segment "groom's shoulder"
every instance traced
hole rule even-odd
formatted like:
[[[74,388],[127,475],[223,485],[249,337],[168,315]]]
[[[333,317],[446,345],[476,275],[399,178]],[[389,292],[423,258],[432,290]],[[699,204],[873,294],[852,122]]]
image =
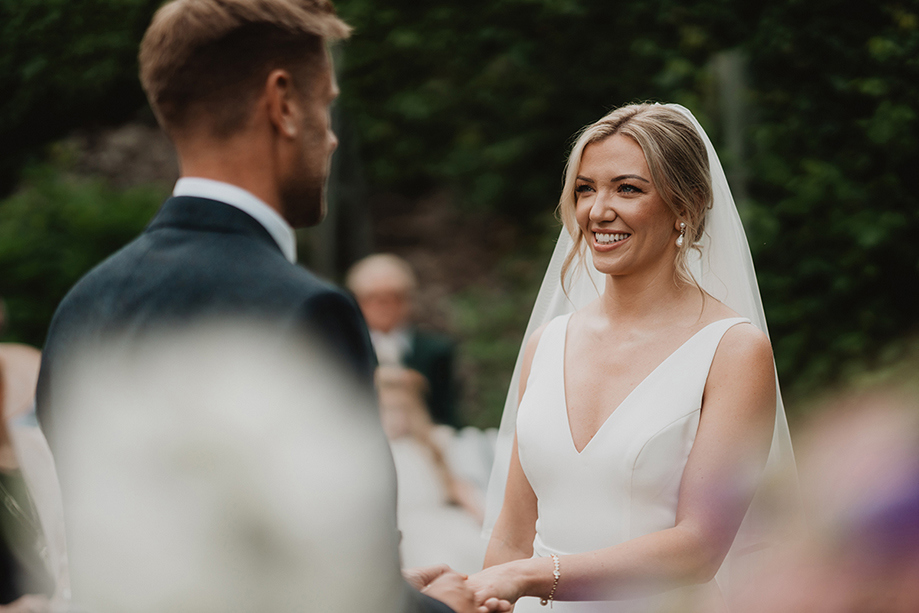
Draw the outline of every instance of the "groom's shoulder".
[[[293,264],[286,261],[265,270],[264,275],[259,277],[256,282],[264,289],[262,299],[267,302],[277,302],[279,306],[286,305],[299,311],[310,319],[309,313],[324,313],[355,320],[356,325],[363,321],[359,316],[359,307],[351,294],[308,269],[298,264]]]
[[[296,313],[316,309],[340,311],[342,315],[350,315],[358,310],[349,294],[303,267],[289,262],[283,256],[257,246],[224,253],[220,258],[187,244],[163,249],[162,241],[144,232],[94,267],[74,284],[57,307],[55,318],[79,325],[88,324],[90,320],[110,321],[159,318],[158,312],[167,318],[169,314],[206,315],[211,312],[286,318]]]
[[[78,310],[104,299],[105,295],[116,288],[124,288],[132,270],[136,268],[137,263],[141,256],[139,244],[141,237],[137,237],[95,265],[81,277],[77,281],[68,291],[58,305],[57,311]]]

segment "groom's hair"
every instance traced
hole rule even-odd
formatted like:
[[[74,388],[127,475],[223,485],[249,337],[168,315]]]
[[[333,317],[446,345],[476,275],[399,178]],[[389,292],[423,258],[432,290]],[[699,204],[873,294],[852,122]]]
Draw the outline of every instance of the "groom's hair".
[[[209,129],[211,135],[220,138],[228,137],[243,127],[269,73],[276,69],[288,70],[299,93],[307,97],[316,78],[328,65],[326,44],[348,37],[351,28],[338,17],[330,0],[172,0],[157,11],[141,43],[139,55],[140,79],[151,106],[164,130],[173,137],[191,127]]]

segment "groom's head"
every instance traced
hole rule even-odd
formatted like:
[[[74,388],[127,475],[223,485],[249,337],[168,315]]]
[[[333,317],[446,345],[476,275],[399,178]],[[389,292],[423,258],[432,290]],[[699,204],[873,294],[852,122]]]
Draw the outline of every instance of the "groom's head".
[[[155,15],[142,41],[139,55],[140,77],[150,103],[164,129],[171,135],[201,129],[209,130],[215,137],[227,136],[242,128],[272,69],[284,69],[292,75],[294,88],[306,98],[312,94],[323,71],[329,68],[325,43],[348,37],[349,29],[337,16],[329,0],[173,0],[162,7]]]
[[[271,138],[272,151],[262,151],[268,158],[280,160],[277,174],[281,201],[320,197],[331,152],[337,143],[328,124],[328,106],[337,93],[327,49],[328,43],[348,37],[350,29],[336,14],[330,0],[173,0],[159,9],[145,35],[139,53],[140,79],[157,119],[177,147],[184,165],[187,157],[231,143],[234,139]],[[299,219],[297,211],[281,210],[293,225],[307,225],[318,220]],[[251,151],[265,143],[251,142]]]

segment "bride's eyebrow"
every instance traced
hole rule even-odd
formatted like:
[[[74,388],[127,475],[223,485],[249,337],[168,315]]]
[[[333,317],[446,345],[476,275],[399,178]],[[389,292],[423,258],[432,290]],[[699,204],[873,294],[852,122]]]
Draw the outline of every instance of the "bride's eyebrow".
[[[579,174],[576,178],[577,180],[586,182],[590,183],[594,183],[594,180],[580,175]]]
[[[638,175],[630,174],[625,175],[621,175],[612,179],[611,182],[617,182],[628,179],[636,179],[644,182],[650,184],[650,181]]]

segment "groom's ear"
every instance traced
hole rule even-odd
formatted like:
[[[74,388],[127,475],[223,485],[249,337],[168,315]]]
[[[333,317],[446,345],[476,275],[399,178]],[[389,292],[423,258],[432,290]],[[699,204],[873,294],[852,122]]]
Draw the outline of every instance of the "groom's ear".
[[[268,119],[274,128],[275,132],[283,137],[291,139],[296,137],[301,127],[300,116],[301,111],[299,98],[295,89],[291,75],[286,69],[275,69],[270,72],[265,82],[263,94],[263,99],[268,115]]]

